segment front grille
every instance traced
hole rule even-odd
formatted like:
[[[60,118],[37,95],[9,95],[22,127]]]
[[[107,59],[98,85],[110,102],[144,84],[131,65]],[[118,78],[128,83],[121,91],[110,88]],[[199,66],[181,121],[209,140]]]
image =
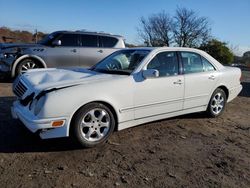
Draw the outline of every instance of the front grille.
[[[27,91],[27,87],[23,84],[21,80],[18,80],[17,83],[14,84],[13,92],[16,93],[14,94],[20,98],[22,98],[22,97],[25,93]]]

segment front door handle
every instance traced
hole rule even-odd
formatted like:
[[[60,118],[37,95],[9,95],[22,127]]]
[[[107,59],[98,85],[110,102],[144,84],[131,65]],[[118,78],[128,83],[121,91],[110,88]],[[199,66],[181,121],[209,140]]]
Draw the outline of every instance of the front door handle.
[[[213,75],[211,75],[207,78],[211,80],[215,80],[215,76]]]
[[[70,51],[76,53],[78,51],[75,49],[73,49]]]
[[[182,84],[182,80],[178,80],[172,83],[180,85]]]
[[[99,53],[103,53],[103,50],[98,50]]]

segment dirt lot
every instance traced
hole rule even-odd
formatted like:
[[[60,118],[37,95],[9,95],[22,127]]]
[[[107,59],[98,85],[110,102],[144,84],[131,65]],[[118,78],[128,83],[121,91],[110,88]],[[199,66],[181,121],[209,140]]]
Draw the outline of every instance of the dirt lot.
[[[233,102],[229,103],[223,116],[216,119],[211,119],[200,113],[183,116],[162,121],[156,122],[114,133],[109,142],[96,148],[88,149],[82,149],[69,139],[40,140],[37,136],[31,134],[18,121],[11,119],[10,108],[13,99],[9,83],[0,82],[0,187],[250,187],[250,72],[244,72],[243,92]]]

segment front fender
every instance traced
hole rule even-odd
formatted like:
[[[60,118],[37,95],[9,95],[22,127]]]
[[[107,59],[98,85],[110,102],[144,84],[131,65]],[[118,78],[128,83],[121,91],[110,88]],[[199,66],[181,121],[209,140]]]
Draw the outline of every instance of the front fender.
[[[109,104],[114,110],[116,114],[118,122],[122,122],[131,120],[134,118],[134,114],[133,110],[124,112],[120,110],[126,108],[129,106],[133,106],[133,91],[134,85],[129,82],[130,78],[126,78],[128,79],[119,80],[109,83],[101,83],[103,82],[92,84],[87,84],[75,86],[57,90],[47,93],[46,101],[40,113],[38,114],[39,118],[59,117],[60,116],[69,117],[70,121],[76,111],[83,106],[89,103],[98,101]]]
[[[77,110],[78,110],[83,106],[91,102],[99,101],[107,103],[111,106],[112,106],[115,111],[118,122],[120,121],[119,111],[119,107],[117,107],[115,100],[112,100],[105,95],[106,94],[101,94],[102,96],[98,95],[94,95],[84,94],[86,91],[90,90],[86,88],[85,92],[77,87],[76,88],[72,87],[74,88],[66,88],[61,90],[57,90],[46,94],[47,95],[45,104],[41,111],[38,115],[39,118],[58,117],[62,115],[68,119],[67,135],[69,135],[70,125],[73,117]],[[73,93],[72,89],[74,89]]]

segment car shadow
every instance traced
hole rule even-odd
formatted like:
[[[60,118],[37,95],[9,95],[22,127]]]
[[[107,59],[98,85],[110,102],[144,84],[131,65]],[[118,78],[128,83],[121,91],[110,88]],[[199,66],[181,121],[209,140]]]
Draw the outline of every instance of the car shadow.
[[[19,120],[16,120],[11,117],[11,112],[10,108],[12,104],[16,97],[0,97],[0,153],[20,153],[51,152],[55,152],[75,150],[83,149],[79,144],[72,139],[68,138],[60,138],[44,140],[40,139],[39,135],[31,133]],[[187,118],[185,119],[204,118],[208,117],[203,113],[195,113],[171,118],[168,119],[180,119]]]
[[[19,120],[16,120],[11,117],[11,112],[10,108],[15,98],[13,97],[0,97],[0,153],[13,153],[36,152],[47,152],[66,151],[80,149],[81,147],[74,141],[72,139],[66,138],[55,139],[41,140],[37,134],[33,134],[27,129],[24,126]]]

